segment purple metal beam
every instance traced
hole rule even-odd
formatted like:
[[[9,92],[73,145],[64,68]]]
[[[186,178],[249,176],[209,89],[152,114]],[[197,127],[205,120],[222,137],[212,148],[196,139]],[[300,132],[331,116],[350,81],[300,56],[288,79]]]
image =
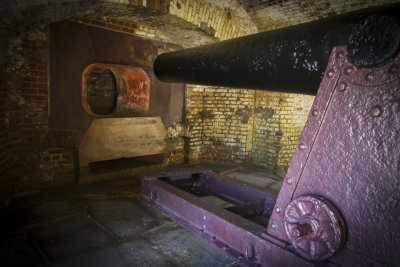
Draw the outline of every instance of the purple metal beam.
[[[165,174],[157,174],[151,177],[142,178],[142,193],[140,200],[160,210],[172,218],[181,225],[189,229],[195,234],[221,251],[247,266],[314,266],[314,265],[298,256],[292,251],[285,249],[286,244],[266,234],[266,228],[243,218],[233,213],[209,203],[194,195],[184,191],[157,178],[165,177]],[[206,172],[205,176],[221,179],[214,174]],[[271,197],[268,192],[264,192],[265,195]],[[257,194],[259,190],[253,189]],[[174,176],[171,172],[167,175]],[[230,182],[225,179],[225,183]],[[233,181],[237,183],[240,181]]]

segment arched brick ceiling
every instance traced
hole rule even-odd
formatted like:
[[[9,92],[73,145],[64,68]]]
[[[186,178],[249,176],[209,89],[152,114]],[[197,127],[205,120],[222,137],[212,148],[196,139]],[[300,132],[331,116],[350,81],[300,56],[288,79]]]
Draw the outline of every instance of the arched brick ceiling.
[[[165,41],[179,44],[185,47],[196,46],[217,41],[217,39],[207,34],[194,24],[176,16],[165,13],[165,7],[160,4],[152,6],[145,6],[135,5],[116,0],[112,1],[98,0],[100,1],[72,1],[68,0],[52,1],[13,1],[5,0],[0,3],[0,34],[8,36],[15,36],[41,26],[54,22],[66,20],[73,20],[81,18],[93,18],[106,20],[112,18],[124,21],[128,21],[140,25],[141,28],[150,29],[155,38]]]
[[[306,22],[338,14],[340,14],[365,8],[400,2],[397,0],[316,0],[238,0],[238,1],[248,13],[257,26],[259,31],[263,31],[275,29]]]
[[[93,18],[106,20],[112,18],[131,22],[150,30],[154,37],[165,41],[179,44],[185,47],[190,47],[249,34],[283,27],[364,8],[398,2],[398,0],[315,0],[226,0],[222,1],[212,0],[101,0],[94,1],[84,0],[27,0],[23,1],[3,0],[0,4],[0,35],[15,36],[22,32],[28,31],[38,26],[58,21],[82,18]]]

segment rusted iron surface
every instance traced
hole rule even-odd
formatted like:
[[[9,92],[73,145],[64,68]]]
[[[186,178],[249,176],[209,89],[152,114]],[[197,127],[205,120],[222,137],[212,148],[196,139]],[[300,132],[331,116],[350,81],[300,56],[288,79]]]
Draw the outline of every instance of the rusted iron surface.
[[[150,88],[150,80],[145,71],[142,68],[125,65],[120,65],[99,63],[95,63],[86,67],[82,75],[82,103],[86,112],[93,116],[97,116],[92,111],[87,100],[87,78],[89,73],[96,68],[105,68],[112,72],[115,78],[116,82],[118,96],[117,97],[115,109],[110,113],[115,114],[121,114],[128,115],[130,111],[133,114],[140,112],[146,112],[149,106]]]
[[[291,201],[286,208],[284,219],[285,232],[294,248],[304,257],[311,260],[324,260],[330,257],[342,247],[346,238],[346,230],[342,217],[335,207],[328,201],[320,197],[305,195],[307,196],[301,196]]]
[[[292,200],[304,195],[317,195],[329,200],[343,216],[347,229],[347,238],[344,249],[332,256],[329,260],[343,266],[370,266],[397,265],[400,261],[398,250],[400,246],[399,224],[400,212],[400,189],[399,185],[400,167],[400,57],[398,56],[388,64],[379,68],[357,68],[348,62],[346,47],[337,47],[333,51],[325,74],[293,158],[268,225],[268,233],[287,241],[291,241],[284,227],[284,212],[277,212],[286,208]]]
[[[239,205],[241,201],[251,201],[264,195],[266,203],[276,198],[267,192],[250,188],[247,184],[231,178],[223,177],[211,172],[193,172],[186,170],[173,170],[166,172],[161,172],[142,178],[142,194],[140,198],[143,202],[157,208],[166,214],[201,238],[226,254],[232,257],[245,266],[315,266],[310,262],[305,260],[297,255],[292,251],[285,248],[285,244],[273,237],[266,234],[266,228],[226,209],[217,206],[205,201],[188,188],[184,190],[177,187],[178,182],[194,176],[196,182],[210,188],[215,196],[222,192],[221,197],[230,198]],[[236,199],[237,190],[245,190],[240,192],[240,200]],[[266,211],[271,212],[271,206],[266,205]],[[206,187],[202,193],[210,193]],[[229,184],[233,184],[228,189]],[[170,182],[174,181],[175,185]]]

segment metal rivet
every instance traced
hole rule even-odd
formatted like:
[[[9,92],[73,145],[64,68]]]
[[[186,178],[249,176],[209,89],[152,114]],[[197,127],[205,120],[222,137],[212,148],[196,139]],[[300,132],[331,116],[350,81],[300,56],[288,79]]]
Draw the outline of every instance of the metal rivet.
[[[380,107],[378,106],[376,106],[371,109],[371,114],[373,117],[377,117],[381,115],[382,111]]]
[[[300,143],[299,147],[302,151],[303,150],[307,148],[306,144],[302,143]]]
[[[288,184],[292,184],[293,181],[292,178],[288,178],[287,181]]]
[[[312,115],[315,117],[317,117],[319,113],[319,111],[315,109],[312,111]]]
[[[347,84],[343,82],[340,82],[338,86],[338,90],[343,92],[344,91],[347,89]]]
[[[271,227],[274,231],[276,228],[276,224],[274,223],[272,223]]]
[[[374,77],[372,73],[371,72],[369,73],[365,76],[365,78],[367,81],[372,81]]]
[[[282,210],[278,207],[274,210],[278,213],[282,212],[280,211]]]
[[[344,73],[347,75],[349,75],[353,73],[354,68],[352,66],[348,66],[350,67],[345,68]]]
[[[334,76],[334,72],[333,71],[329,71],[328,74],[327,74],[329,78],[332,78]]]

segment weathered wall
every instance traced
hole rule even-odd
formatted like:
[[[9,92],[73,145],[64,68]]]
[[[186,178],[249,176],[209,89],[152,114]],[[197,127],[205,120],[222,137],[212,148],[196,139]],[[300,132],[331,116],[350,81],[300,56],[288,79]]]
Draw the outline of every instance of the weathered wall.
[[[71,182],[76,180],[77,153],[76,149],[81,141],[83,132],[75,128],[61,127],[72,109],[68,109],[65,118],[59,118],[58,122],[60,127],[52,128],[49,123],[50,111],[49,103],[65,109],[66,107],[64,102],[53,103],[48,101],[50,97],[49,70],[49,39],[47,25],[20,34],[16,37],[9,40],[6,53],[7,68],[1,69],[7,74],[1,76],[0,112],[2,116],[0,138],[0,145],[4,148],[1,152],[1,197],[6,199],[0,199],[3,203],[10,194],[21,194],[38,190],[44,186]],[[158,102],[158,107],[152,109],[148,116],[162,115],[168,119],[168,131],[167,146],[164,162],[160,167],[170,164],[183,162],[183,142],[182,131],[177,131],[181,126],[182,105],[176,105],[176,97],[180,97],[181,104],[183,99],[183,94],[178,94],[174,91],[165,90],[158,95],[162,97],[162,105]],[[78,91],[82,87],[79,82]],[[134,29],[129,29],[131,35]],[[164,49],[166,44],[162,44]]]
[[[277,173],[285,172],[288,167],[314,99],[313,96],[229,88],[212,87],[196,85],[187,85],[186,102],[186,125],[188,129],[189,160],[193,162],[200,161],[210,161],[248,163],[263,167]]]
[[[254,122],[253,136],[252,163],[256,165],[264,167],[276,173],[281,173],[286,171],[289,165],[311,107],[315,96],[281,93],[257,91],[255,99]]]
[[[40,170],[40,153],[46,144],[47,138],[48,110],[48,70],[47,37],[44,28],[39,28],[34,31],[20,35],[19,37],[10,41],[8,48],[7,78],[8,100],[8,135],[13,145],[10,157],[7,176],[8,175],[13,183],[13,191],[18,191],[22,188],[29,190],[35,190],[43,177]]]
[[[7,49],[8,45],[6,40],[3,40],[0,44],[1,44],[0,51],[0,177],[2,177],[0,180],[0,208],[3,203],[7,203],[11,193],[11,189],[10,185],[9,178],[6,172],[8,169],[9,161],[8,163],[11,146],[11,141],[8,136],[8,118],[7,83],[6,68],[5,61],[5,57],[7,53]]]
[[[186,126],[188,130],[189,161],[193,162],[201,160],[210,161],[248,163],[250,158],[252,139],[254,100],[255,90],[229,89],[225,88],[194,85],[188,85],[186,97]]]

